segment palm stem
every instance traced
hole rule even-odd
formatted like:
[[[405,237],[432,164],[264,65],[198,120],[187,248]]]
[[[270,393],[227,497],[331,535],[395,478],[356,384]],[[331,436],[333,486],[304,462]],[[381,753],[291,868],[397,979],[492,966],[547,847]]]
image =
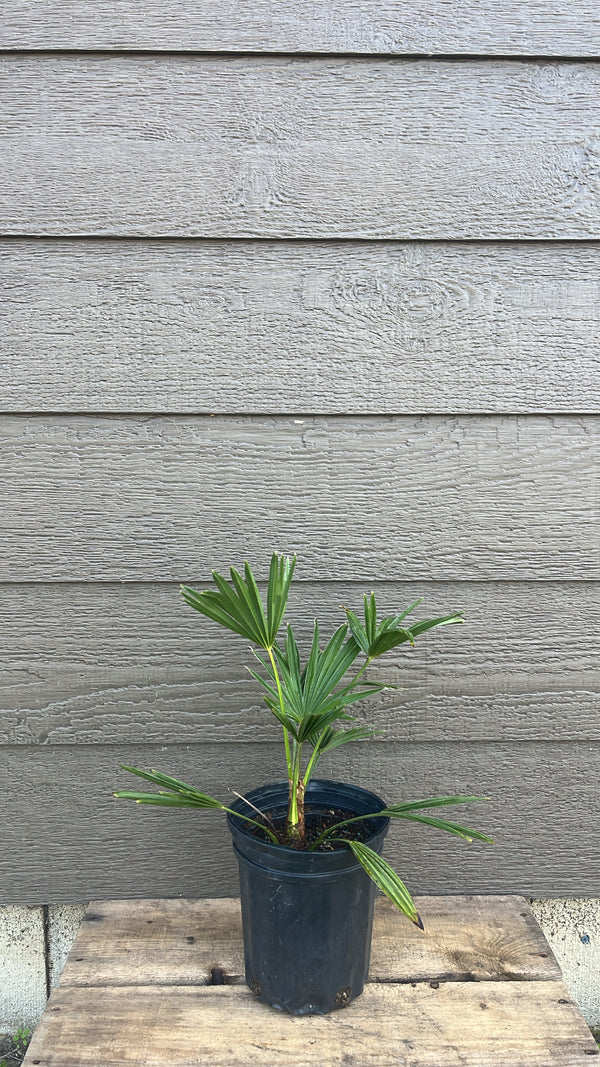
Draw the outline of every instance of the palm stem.
[[[294,741],[294,754],[292,778],[290,784],[290,798],[287,827],[288,836],[291,841],[303,841],[305,837],[304,802],[305,784],[301,777],[301,764],[302,744]]]
[[[266,649],[269,656],[276,684],[279,700],[280,709],[283,715],[285,712],[283,693],[281,683],[274,656],[272,651],[272,647]],[[284,745],[288,776],[288,780],[291,782],[293,770],[292,756],[290,751],[289,734],[286,728],[283,726]]]
[[[320,755],[319,742],[317,741],[307,765],[304,777],[304,785],[307,785],[311,777],[312,773]]]
[[[364,663],[355,676],[351,684],[354,687],[358,681],[362,676],[372,661],[373,657],[367,657]]]

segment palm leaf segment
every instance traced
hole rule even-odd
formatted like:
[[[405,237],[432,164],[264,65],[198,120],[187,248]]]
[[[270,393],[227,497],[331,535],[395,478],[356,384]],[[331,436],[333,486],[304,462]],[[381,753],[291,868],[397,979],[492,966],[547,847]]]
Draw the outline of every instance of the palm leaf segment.
[[[392,867],[378,854],[363,843],[352,839],[332,836],[344,826],[365,817],[361,816],[340,823],[323,834],[313,844],[313,849],[327,836],[331,842],[342,842],[348,845],[366,872],[386,896],[416,925],[423,929],[423,925],[409,891]],[[493,839],[482,833],[443,819],[417,814],[424,809],[488,799],[484,797],[456,795],[438,797],[406,802],[388,807],[368,817],[373,818],[378,817],[405,818],[438,828],[471,842],[475,840],[493,844]]]
[[[493,845],[493,839],[477,830],[470,829],[454,822],[432,816],[419,814],[423,809],[488,799],[484,797],[472,796],[443,796],[428,799],[389,806],[382,810],[379,815],[401,819],[405,819],[440,829],[469,842],[476,840]]]
[[[340,827],[367,819],[385,817],[411,820],[443,830],[470,842],[477,840],[490,844],[494,843],[493,839],[479,831],[473,830],[451,821],[432,816],[419,814],[422,810],[489,799],[481,796],[452,795],[454,796],[441,796],[406,802],[395,805],[387,806],[382,810],[366,815],[356,816],[341,822],[324,831],[311,845],[311,850],[315,850],[324,839],[339,831]]]
[[[163,806],[194,807],[209,809],[226,810],[224,805],[216,799],[177,779],[155,770],[147,771],[127,765],[120,765],[120,768],[163,788],[157,793],[152,793],[129,790],[121,790],[114,794],[117,797],[134,800],[139,803]]]
[[[139,804],[166,807],[186,807],[217,810],[233,814],[242,819],[257,826],[276,844],[278,839],[268,827],[241,813],[235,812],[218,800],[177,779],[155,770],[146,771],[129,765],[120,765],[122,769],[161,787],[158,792],[145,792],[134,790],[120,790],[112,794],[118,798],[132,800]]]
[[[322,650],[319,646],[319,626],[315,619],[311,649],[305,667],[301,666],[299,650],[292,629],[288,627],[284,647],[275,644],[274,653],[279,673],[282,699],[279,693],[272,668],[260,655],[256,655],[266,673],[266,677],[254,671],[249,671],[264,690],[266,704],[300,744],[306,741],[314,745],[321,739],[320,750],[324,751],[348,740],[371,735],[373,731],[360,728],[350,731],[335,731],[330,729],[332,723],[339,719],[348,721],[352,718],[344,712],[348,705],[382,690],[384,686],[377,683],[359,686],[354,682],[337,689],[359,652],[354,639],[347,640],[348,629],[345,624],[338,628]],[[322,738],[324,730],[330,731]]]
[[[285,610],[297,557],[288,558],[274,553],[270,565],[266,611],[249,564],[245,561],[243,577],[234,567],[230,569],[230,582],[217,572],[212,572],[217,591],[212,590],[199,592],[186,585],[181,585],[181,592],[186,603],[207,617],[228,629],[244,637],[259,647],[267,650],[273,647]]]
[[[425,929],[410,893],[404,883],[390,865],[377,853],[363,843],[350,839],[338,839],[343,840],[347,843],[365,871],[378,887],[399,909],[408,918],[421,929]]]
[[[400,644],[407,641],[413,646],[415,637],[435,627],[448,624],[460,623],[464,620],[461,612],[433,619],[423,620],[407,627],[400,625],[421,602],[420,598],[402,612],[393,616],[386,616],[378,624],[375,596],[372,592],[370,596],[364,595],[364,625],[356,614],[348,609],[344,609],[352,636],[359,648],[370,660],[380,656]]]

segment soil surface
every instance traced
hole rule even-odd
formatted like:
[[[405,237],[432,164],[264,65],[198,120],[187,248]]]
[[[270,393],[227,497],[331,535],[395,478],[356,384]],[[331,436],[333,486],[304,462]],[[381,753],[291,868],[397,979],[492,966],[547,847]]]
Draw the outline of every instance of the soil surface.
[[[325,830],[356,816],[356,812],[337,807],[312,806],[308,803],[305,808],[306,839],[297,845],[286,841],[286,811],[277,810],[266,813],[270,819],[269,826],[276,834],[280,843],[301,850],[309,848]],[[339,834],[345,838],[365,842],[375,831],[374,819],[366,818],[340,827]],[[325,852],[348,847],[325,839],[314,851]],[[271,843],[270,838],[258,827],[248,823],[245,828],[249,834]],[[259,822],[259,816],[255,816]]]

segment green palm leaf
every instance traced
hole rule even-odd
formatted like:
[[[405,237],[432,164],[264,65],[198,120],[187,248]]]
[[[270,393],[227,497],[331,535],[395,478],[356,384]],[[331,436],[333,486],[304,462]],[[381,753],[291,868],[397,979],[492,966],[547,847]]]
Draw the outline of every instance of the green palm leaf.
[[[347,618],[349,629],[356,643],[365,656],[369,656],[369,640],[365,629],[358,618],[356,614],[349,609],[344,609]]]
[[[264,649],[272,649],[284,614],[296,560],[295,556],[290,559],[274,553],[271,560],[267,593],[267,608],[266,612],[249,562],[244,563],[244,577],[234,568],[230,568],[230,582],[216,571],[211,572],[218,591],[211,590],[200,592],[186,585],[181,585],[181,593],[187,604],[213,621],[242,636]]]
[[[398,814],[409,811],[413,811],[427,808],[459,804],[476,801],[488,800],[490,798],[483,796],[459,795],[454,795],[450,796],[441,796],[412,801],[403,802],[399,804],[389,806],[386,810],[386,814]]]
[[[427,631],[432,628],[444,625],[453,624],[459,624],[464,621],[462,612],[461,612],[433,619],[423,620],[413,625],[409,628],[413,637],[417,636]]]
[[[181,781],[154,770],[148,771],[127,765],[120,765],[122,769],[127,771],[156,785],[167,788],[181,799],[186,799],[192,802],[194,806],[224,810],[224,806],[221,802],[210,796]],[[167,794],[139,794],[139,797],[159,797]],[[117,795],[130,794],[132,791],[122,791]],[[139,799],[128,795],[126,799]]]
[[[168,807],[187,807],[202,808],[211,807],[214,805],[205,805],[196,800],[191,797],[166,793],[147,793],[130,790],[120,790],[113,794],[116,798],[125,799],[130,799],[140,804],[145,804]]]
[[[351,717],[344,714],[343,710],[343,706],[336,704],[326,712],[320,710],[315,713],[306,713],[297,727],[297,739],[300,743],[304,743],[319,730],[325,728],[335,721],[351,721]]]
[[[348,839],[334,839],[340,841],[345,840],[368,875],[388,898],[397,906],[402,913],[421,929],[424,929],[423,925],[412,898],[407,888],[395,871],[382,857],[363,843]]]
[[[289,558],[274,553],[271,560],[267,596],[267,616],[269,633],[274,641],[280,627],[286,607],[291,583],[296,563],[296,556]]]
[[[357,615],[349,609],[344,609],[351,634],[358,647],[370,660],[380,656],[403,642],[414,644],[414,637],[440,625],[462,622],[462,614],[458,613],[433,619],[424,620],[409,627],[399,625],[414,609],[421,602],[420,598],[403,611],[393,616],[385,616],[378,624],[375,594],[371,592],[370,596],[364,595],[364,624],[360,621]]]
[[[375,736],[384,733],[384,731],[369,727],[355,727],[347,729],[335,729],[329,726],[317,737],[307,739],[318,749],[320,755],[337,747],[343,744],[360,740],[370,739]]]
[[[257,826],[276,844],[277,839],[274,833],[266,826],[247,816],[232,810],[214,798],[176,779],[154,770],[146,771],[127,765],[120,765],[122,769],[126,770],[135,775],[158,785],[168,786],[169,792],[160,789],[158,793],[149,793],[130,790],[121,790],[112,794],[118,799],[129,799],[141,804],[169,807],[189,807],[218,810],[237,815],[235,816]]]
[[[434,817],[417,814],[409,811],[399,812],[392,809],[385,809],[379,814],[397,818],[405,819],[434,827],[445,831],[451,834],[459,837],[469,842],[476,840],[490,844],[494,843],[493,839],[486,835],[478,831],[470,829],[458,824]]]
[[[312,644],[306,667],[302,669],[299,651],[293,634],[289,626],[283,650],[278,644],[273,650],[280,675],[284,706],[288,715],[301,725],[301,733],[303,740],[318,728],[318,717],[322,716],[321,729],[343,712],[345,706],[363,697],[380,691],[383,687],[377,683],[364,687],[359,691],[353,684],[342,689],[336,689],[359,652],[354,641],[347,641],[347,628],[344,624],[336,630],[323,650],[319,649],[319,626],[315,623]],[[273,698],[272,689],[274,680],[272,671],[263,663],[267,670],[267,679],[263,688],[269,688],[269,698]]]

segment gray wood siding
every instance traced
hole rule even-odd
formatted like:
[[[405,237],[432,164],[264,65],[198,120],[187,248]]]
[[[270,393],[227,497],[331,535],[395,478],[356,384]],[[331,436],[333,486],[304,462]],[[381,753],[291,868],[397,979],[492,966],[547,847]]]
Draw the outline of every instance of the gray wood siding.
[[[418,5],[394,0],[251,0],[143,0],[119,0],[118,9],[112,0],[5,0],[0,28],[0,47],[11,49],[45,49],[58,48],[199,51],[347,52],[397,54],[423,53],[432,54],[454,53],[589,56],[597,56],[600,51],[600,14],[595,0],[573,0],[567,5],[556,0],[466,0],[457,5],[433,0],[419,0]]]
[[[223,817],[216,813],[154,811],[111,797],[114,788],[128,788],[134,779],[116,766],[120,762],[164,769],[228,800],[231,788],[243,792],[260,782],[281,780],[284,768],[281,745],[141,745],[121,746],[7,746],[0,748],[0,800],[5,822],[3,834],[7,856],[18,857],[3,876],[3,899],[34,901],[50,896],[66,903],[95,897],[226,896],[237,892],[235,862]],[[486,828],[496,838],[495,846],[469,845],[434,830],[393,826],[385,851],[414,892],[446,892],[459,885],[465,892],[502,891],[532,895],[597,895],[597,829],[600,807],[597,783],[600,772],[600,747],[597,742],[552,743],[541,740],[533,744],[444,742],[349,746],[322,765],[326,775],[367,785],[389,799],[461,792],[487,795],[493,800],[470,805],[463,822]]]
[[[600,194],[597,153],[600,64],[506,62],[270,57],[44,56],[5,55],[0,61],[0,86],[6,131],[0,185],[0,233],[8,234],[354,238],[592,238],[600,236]]]
[[[492,797],[462,817],[498,837],[488,849],[396,826],[386,850],[415,892],[519,892],[528,895],[598,895],[600,579],[599,462],[600,186],[599,178],[600,12],[595,2],[467,0],[455,11],[444,0],[289,2],[123,0],[122,4],[6,0],[0,22],[0,320],[0,617],[4,650],[0,686],[0,840],[0,902],[65,902],[104,897],[229,895],[238,889],[226,828],[210,816],[143,810],[111,798],[112,790],[130,783],[119,762],[159,767],[224,797],[283,774],[279,727],[269,719],[246,672],[244,642],[218,631],[181,603],[176,583],[209,584],[210,570],[251,558],[263,581],[271,550],[299,552],[299,585],[291,606],[305,643],[315,614],[334,626],[342,603],[356,604],[373,587],[390,610],[423,595],[422,616],[464,609],[466,624],[423,637],[414,650],[397,649],[373,674],[393,687],[363,707],[386,736],[332,754],[323,772],[376,788],[389,800],[459,791]]]
[[[0,460],[9,477],[0,484],[0,529],[8,539],[15,530],[22,534],[18,556],[0,557],[0,580],[210,580],[210,567],[226,568],[233,559],[266,560],[257,570],[264,577],[271,551],[298,551],[306,578],[332,580],[468,579],[600,579],[600,528],[597,511],[598,421],[589,415],[573,418],[488,416],[367,418],[163,417],[5,416],[0,427]]]
[[[0,242],[0,284],[4,292],[2,345],[5,376],[0,405],[2,411],[112,411],[369,413],[434,412],[596,412],[600,405],[600,248],[590,243],[394,243],[286,242],[62,241],[6,239]]]
[[[5,670],[0,678],[0,743],[12,745],[123,745],[144,741],[153,745],[227,743],[232,733],[242,742],[279,741],[281,729],[261,704],[260,691],[245,669],[252,660],[244,640],[221,632],[183,604],[176,584],[85,583],[5,585],[0,610]],[[354,711],[386,732],[372,743],[454,741],[484,742],[593,741],[598,737],[600,638],[599,583],[528,581],[423,582],[376,584],[381,607],[389,612],[424,597],[415,618],[463,609],[466,623],[423,636],[412,649],[405,645],[371,667],[369,676],[394,687]],[[374,584],[300,582],[287,615],[297,621],[302,648],[309,646],[314,616],[331,632],[343,619],[340,605],[361,609],[362,597]]]

